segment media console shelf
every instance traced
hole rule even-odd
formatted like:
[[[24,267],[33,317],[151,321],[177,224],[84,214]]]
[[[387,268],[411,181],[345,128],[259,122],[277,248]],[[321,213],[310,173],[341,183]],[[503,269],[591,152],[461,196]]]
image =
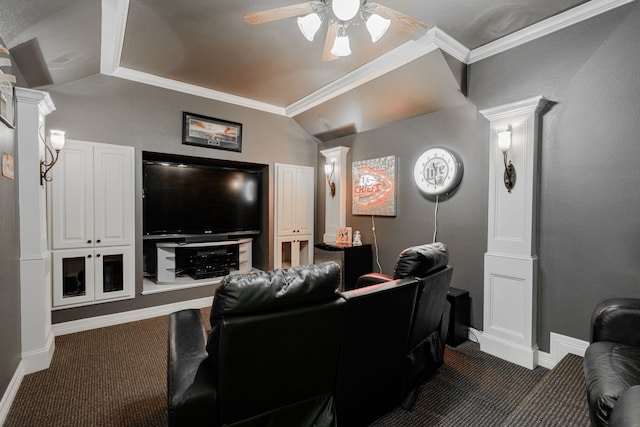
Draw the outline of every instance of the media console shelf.
[[[214,242],[183,243],[171,242],[156,242],[157,258],[156,284],[166,284],[214,282],[231,273],[247,273],[252,271],[252,238]]]

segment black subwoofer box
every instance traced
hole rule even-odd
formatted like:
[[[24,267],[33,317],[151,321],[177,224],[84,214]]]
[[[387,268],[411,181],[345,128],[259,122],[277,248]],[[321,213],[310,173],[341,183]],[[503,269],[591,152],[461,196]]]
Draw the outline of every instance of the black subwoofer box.
[[[447,297],[447,299],[451,305],[450,320],[446,344],[454,347],[468,340],[468,329],[470,321],[470,299],[468,291],[461,290],[456,288],[450,288]]]

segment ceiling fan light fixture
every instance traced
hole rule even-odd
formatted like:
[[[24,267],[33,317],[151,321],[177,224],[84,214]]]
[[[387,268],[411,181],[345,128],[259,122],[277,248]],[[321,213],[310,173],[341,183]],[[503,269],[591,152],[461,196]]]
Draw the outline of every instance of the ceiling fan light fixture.
[[[333,46],[330,52],[336,56],[342,57],[351,55],[351,52],[349,39],[344,30],[343,27],[340,32],[336,38]]]
[[[348,21],[354,18],[357,14],[360,9],[360,0],[332,0],[331,6],[334,14],[339,20],[344,21]]]
[[[377,42],[381,37],[385,34],[389,27],[391,22],[389,19],[386,19],[377,14],[371,14],[366,21],[366,27],[371,37],[373,43]]]
[[[297,20],[298,27],[305,38],[310,41],[313,41],[315,35],[319,29],[322,21],[320,17],[317,13],[312,13],[302,17],[298,17]]]

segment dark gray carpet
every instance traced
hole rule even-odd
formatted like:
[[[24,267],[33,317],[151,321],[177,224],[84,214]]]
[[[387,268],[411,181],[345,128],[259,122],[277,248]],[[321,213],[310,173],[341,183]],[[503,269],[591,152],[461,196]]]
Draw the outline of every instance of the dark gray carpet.
[[[456,427],[463,426],[496,426],[513,427],[556,426],[561,427],[588,426],[588,414],[582,372],[582,358],[570,354],[551,371],[541,367],[530,370],[481,352],[477,343],[466,342],[454,349],[446,348],[445,363],[434,377],[424,385],[414,408],[409,412],[398,408],[375,422],[371,427],[422,426]]]
[[[166,404],[166,370],[167,316],[58,337],[56,341],[56,348],[50,369],[25,376],[6,420],[5,427],[34,426],[159,427],[167,425]],[[468,342],[454,349],[447,348],[444,364],[435,376],[425,384],[411,413],[398,408],[375,422],[372,427],[429,426],[587,426],[588,418],[580,358],[568,355],[552,372],[542,368],[528,370],[481,352],[477,344]],[[208,319],[208,309],[203,313]]]
[[[582,368],[582,358],[575,355],[566,355],[549,374],[545,375],[540,382],[507,419],[504,425],[561,427],[570,426],[590,426],[585,386]]]

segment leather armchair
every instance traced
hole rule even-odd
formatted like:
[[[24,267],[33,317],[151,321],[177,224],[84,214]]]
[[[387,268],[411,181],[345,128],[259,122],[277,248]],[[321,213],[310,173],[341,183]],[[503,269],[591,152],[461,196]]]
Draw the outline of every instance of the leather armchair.
[[[622,394],[616,403],[612,411],[609,421],[609,427],[640,427],[640,385],[636,386],[633,386]]]
[[[347,303],[347,315],[335,393],[338,422],[339,426],[366,426],[399,404],[402,398],[403,384],[406,352],[419,281],[413,277],[346,291],[342,293]]]
[[[445,244],[438,242],[410,247],[402,251],[397,258],[392,278],[375,272],[360,277],[356,283],[356,288],[393,280],[405,280],[409,278],[417,278],[416,301],[413,307],[408,339],[404,352],[404,370],[402,374],[402,406],[407,410],[413,406],[420,387],[443,363],[449,321],[450,305],[446,298],[453,272],[452,267],[448,266],[448,249]]]
[[[619,298],[603,301],[595,307],[591,321],[591,345],[586,349],[583,365],[591,421],[594,426],[631,426],[639,420],[638,412],[640,393],[635,386],[640,385],[640,299]]]
[[[339,266],[333,262],[244,275],[227,276],[216,291],[210,317],[212,329],[206,333],[199,310],[185,310],[170,314],[168,365],[168,392],[169,426],[292,426],[301,427],[364,426],[400,404],[408,391],[442,364],[448,309],[446,294],[452,270],[447,266],[446,247],[428,247],[409,251],[400,258],[418,266],[429,266],[423,271],[426,277],[406,277],[338,293]]]
[[[170,314],[168,365],[168,388],[169,426],[262,426],[266,425],[335,426],[336,422],[333,398],[338,360],[342,338],[346,304],[337,292],[339,281],[339,265],[331,263],[243,275],[227,276],[216,291],[211,312],[211,330],[206,333],[202,324],[199,310],[185,310]]]

